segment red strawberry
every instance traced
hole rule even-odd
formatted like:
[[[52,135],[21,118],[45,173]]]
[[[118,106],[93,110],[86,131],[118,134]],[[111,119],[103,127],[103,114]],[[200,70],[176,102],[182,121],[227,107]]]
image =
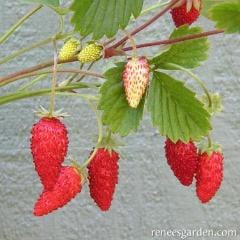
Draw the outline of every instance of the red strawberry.
[[[125,66],[123,74],[123,79],[126,96],[128,102],[130,107],[135,108],[138,106],[145,92],[149,82],[149,65],[147,60],[145,57],[137,58],[139,57],[135,57],[130,60],[129,60]]]
[[[191,2],[190,8],[187,5],[187,3],[185,3],[178,7],[173,8],[171,11],[172,17],[176,27],[179,27],[185,24],[191,25],[191,24],[197,20],[200,14],[201,10],[201,1],[199,0],[194,0],[193,5]],[[188,9],[188,7],[189,8],[189,12]]]
[[[73,198],[79,193],[80,193],[82,188],[81,183],[81,177],[75,167],[62,167],[61,170],[59,177],[52,191],[43,191],[36,203],[34,207],[34,212],[33,212],[35,216],[42,216],[48,214],[53,211],[64,206],[65,205]]]
[[[221,184],[223,177],[223,158],[224,160],[222,153],[218,152],[212,152],[209,156],[206,152],[199,154],[199,160],[196,177],[197,182],[196,183],[196,192],[198,197],[202,203],[206,203],[212,199],[218,190]]]
[[[118,163],[119,157],[118,153],[112,150],[111,152],[103,148],[100,148],[88,166],[88,172],[89,184],[90,192],[91,196],[102,211],[106,211],[110,208],[112,200],[116,185],[118,181]]]
[[[67,130],[63,123],[61,123],[59,119],[55,118],[49,118],[45,117],[41,119],[40,118],[39,122],[34,125],[32,129],[31,144],[31,149],[34,162],[36,170],[46,191],[52,190],[59,176],[60,171],[62,162],[63,162],[67,152],[68,144]]]
[[[165,152],[167,160],[168,163],[175,175],[178,179],[183,185],[188,186],[192,184],[193,178],[196,172],[198,155],[197,154],[197,149],[193,142],[191,140],[190,142],[186,144],[180,141],[180,140],[176,143],[173,142],[169,139],[167,139],[165,145]]]

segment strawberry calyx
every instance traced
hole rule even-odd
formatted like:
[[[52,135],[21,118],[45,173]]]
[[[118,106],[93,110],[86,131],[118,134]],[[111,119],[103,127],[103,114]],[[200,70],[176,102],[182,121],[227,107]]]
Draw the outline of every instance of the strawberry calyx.
[[[110,58],[114,56],[126,56],[126,52],[123,50],[123,46],[120,46],[116,48],[109,47],[111,48],[106,48],[104,49],[103,58]]]
[[[96,146],[97,149],[103,148],[109,152],[110,152],[111,155],[111,152],[116,150],[118,147],[122,145],[117,139],[112,136],[111,131],[109,131],[107,135],[103,136],[101,140]]]
[[[210,156],[215,152],[215,153],[219,153],[222,154],[222,150],[221,145],[217,144],[211,144],[211,146],[207,145],[203,145],[199,151],[200,154],[207,153],[209,157]]]
[[[40,108],[38,110],[34,111],[37,116],[41,118],[61,118],[70,116],[68,114],[63,112],[63,109],[60,109],[55,111],[54,110],[51,114],[50,111],[46,109],[42,106],[40,106]]]
[[[201,9],[201,0],[193,0],[193,6],[196,10],[200,11]]]
[[[192,7],[196,9],[198,11],[202,10],[201,9],[201,0],[181,0],[177,2],[172,8],[172,9],[181,7],[182,5],[186,4],[186,12],[190,12],[192,8]]]
[[[211,103],[212,103],[210,107],[209,101],[209,97],[205,94],[203,94],[200,98],[200,99],[203,103],[208,112],[212,115],[219,113],[224,111],[224,108],[221,97],[219,93],[210,93]]]

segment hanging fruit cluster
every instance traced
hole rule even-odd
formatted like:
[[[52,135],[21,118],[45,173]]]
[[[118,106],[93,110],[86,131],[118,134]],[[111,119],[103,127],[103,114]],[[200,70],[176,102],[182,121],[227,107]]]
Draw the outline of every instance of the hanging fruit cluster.
[[[46,111],[44,117],[33,127],[32,131],[31,146],[35,167],[43,185],[43,191],[36,203],[34,209],[34,215],[41,216],[49,213],[65,205],[80,192],[85,181],[89,180],[90,195],[102,211],[106,211],[110,208],[116,185],[118,182],[118,166],[119,154],[111,148],[112,138],[98,140],[98,144],[95,150],[90,154],[90,158],[81,167],[74,162],[74,166],[61,166],[66,156],[68,147],[67,130],[57,117],[56,113],[54,117]],[[191,185],[195,177],[196,179],[196,193],[201,202],[205,203],[211,200],[218,190],[221,184],[223,177],[223,158],[220,147],[209,143],[208,147],[198,150],[192,140],[183,142],[179,140],[172,141],[169,137],[166,141],[165,149],[167,162],[182,185],[187,186]],[[150,64],[148,59],[144,56],[138,57],[136,47],[135,41],[132,36],[128,36],[132,43],[134,52],[134,56],[127,60],[122,69],[121,78],[125,93],[125,97],[130,108],[137,109],[145,95],[150,83]],[[59,53],[59,61],[67,61],[76,56],[78,60],[82,63],[94,62],[100,59],[103,54],[103,46],[94,42],[90,42],[83,48],[81,48],[81,42],[74,38],[70,38],[64,45]],[[178,27],[186,24],[190,25],[199,17],[201,8],[201,1],[193,1],[192,4],[188,2],[174,7],[171,12],[174,23]],[[85,176],[87,171],[88,178]]]
[[[113,150],[110,136],[99,142],[98,147],[90,155],[89,159],[83,166],[79,166],[76,162],[73,162],[72,166],[64,166],[62,165],[67,153],[68,145],[67,129],[64,124],[59,121],[57,113],[51,115],[47,112],[41,112],[41,114],[46,114],[32,128],[31,143],[31,150],[35,167],[35,169],[39,176],[43,186],[43,190],[34,207],[34,211],[33,212],[35,216],[42,216],[47,214],[64,206],[79,193],[81,192],[82,186],[86,180],[86,166],[88,169],[88,176],[90,192],[91,196],[102,211],[106,211],[110,208],[113,195],[115,191],[115,187],[118,182],[118,166],[119,154]]]

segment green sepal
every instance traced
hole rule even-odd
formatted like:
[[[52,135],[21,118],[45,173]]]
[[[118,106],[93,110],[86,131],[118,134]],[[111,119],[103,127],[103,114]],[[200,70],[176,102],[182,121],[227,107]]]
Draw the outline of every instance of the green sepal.
[[[222,99],[219,93],[211,93],[210,95],[211,99],[211,103],[212,103],[210,107],[209,104],[209,99],[207,95],[205,94],[203,94],[200,98],[200,99],[203,103],[205,107],[211,115],[215,115],[214,114],[219,112],[223,112],[224,108],[222,103]]]

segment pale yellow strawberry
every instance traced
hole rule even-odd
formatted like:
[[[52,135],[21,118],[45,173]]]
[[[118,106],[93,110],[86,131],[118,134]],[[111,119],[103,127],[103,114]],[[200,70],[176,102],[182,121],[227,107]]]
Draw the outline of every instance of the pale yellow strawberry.
[[[126,63],[123,74],[123,79],[126,96],[128,102],[130,107],[135,108],[137,108],[148,86],[149,82],[149,65],[147,59],[144,57],[134,57]]]
[[[80,43],[77,39],[73,38],[70,39],[64,44],[59,53],[59,60],[61,61],[65,61],[69,60],[75,56],[77,52],[78,49],[80,49]]]
[[[103,48],[102,46],[96,43],[90,43],[85,47],[84,47],[78,55],[78,60],[82,63],[93,62],[97,60],[102,56],[102,52]]]

